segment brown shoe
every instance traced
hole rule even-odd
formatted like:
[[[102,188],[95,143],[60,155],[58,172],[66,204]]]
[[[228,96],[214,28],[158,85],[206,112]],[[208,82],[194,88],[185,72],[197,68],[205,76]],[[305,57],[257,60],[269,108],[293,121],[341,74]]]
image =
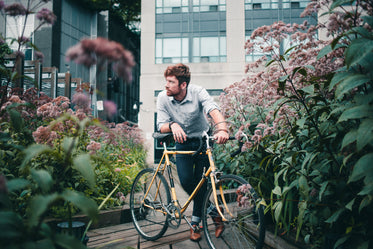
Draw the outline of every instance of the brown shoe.
[[[219,238],[223,232],[225,228],[223,221],[222,222],[222,218],[220,215],[216,217],[213,217],[212,219],[215,225],[215,234],[216,238]],[[222,208],[219,207],[220,211],[223,212]]]
[[[200,229],[195,225],[193,225],[193,228],[190,229],[190,240],[195,241],[193,242],[197,242],[202,239],[201,238]]]

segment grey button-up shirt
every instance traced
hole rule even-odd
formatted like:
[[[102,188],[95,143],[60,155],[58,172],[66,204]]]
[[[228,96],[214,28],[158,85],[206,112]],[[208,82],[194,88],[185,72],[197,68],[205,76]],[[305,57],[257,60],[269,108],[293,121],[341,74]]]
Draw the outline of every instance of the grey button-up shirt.
[[[159,93],[157,101],[157,127],[159,131],[163,124],[173,121],[178,123],[189,137],[199,136],[205,131],[209,131],[209,125],[205,114],[209,114],[212,110],[216,109],[220,110],[219,106],[214,102],[212,98],[204,88],[195,85],[189,84],[187,90],[187,96],[180,102],[167,95],[165,90]]]

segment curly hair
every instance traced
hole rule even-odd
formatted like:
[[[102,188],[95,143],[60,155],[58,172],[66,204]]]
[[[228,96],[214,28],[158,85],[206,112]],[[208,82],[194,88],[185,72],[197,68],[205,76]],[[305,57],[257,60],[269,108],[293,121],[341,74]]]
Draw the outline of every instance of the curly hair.
[[[191,75],[189,68],[189,67],[181,63],[178,63],[178,64],[170,66],[168,66],[164,73],[164,77],[173,76],[175,76],[179,82],[179,85],[183,83],[184,82],[186,82],[188,87],[190,81]]]

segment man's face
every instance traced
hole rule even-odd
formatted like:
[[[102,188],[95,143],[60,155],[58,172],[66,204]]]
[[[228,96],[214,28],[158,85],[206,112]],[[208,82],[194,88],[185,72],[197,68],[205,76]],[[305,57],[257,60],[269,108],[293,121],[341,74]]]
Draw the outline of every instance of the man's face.
[[[182,90],[183,89],[179,86],[179,82],[178,79],[174,76],[167,76],[166,78],[166,82],[165,89],[166,87],[167,96],[176,96],[180,94]]]

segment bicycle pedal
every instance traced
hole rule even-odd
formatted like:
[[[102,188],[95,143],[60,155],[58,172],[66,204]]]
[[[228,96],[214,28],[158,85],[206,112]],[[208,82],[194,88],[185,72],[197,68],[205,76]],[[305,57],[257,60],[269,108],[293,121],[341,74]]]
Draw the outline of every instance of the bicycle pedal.
[[[157,201],[155,202],[153,202],[152,205],[154,208],[155,209],[161,209],[162,207],[162,206],[161,202]]]

